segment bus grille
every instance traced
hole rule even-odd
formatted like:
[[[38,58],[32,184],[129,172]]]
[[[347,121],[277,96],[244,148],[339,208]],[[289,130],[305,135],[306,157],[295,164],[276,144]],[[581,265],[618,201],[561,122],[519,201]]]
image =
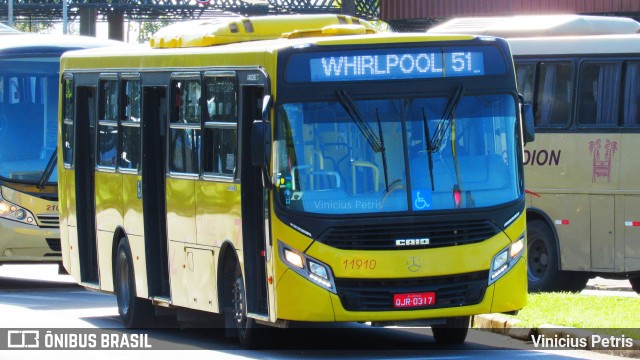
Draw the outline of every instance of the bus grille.
[[[478,221],[425,223],[393,224],[375,224],[364,226],[346,226],[330,228],[320,236],[319,241],[331,247],[347,250],[366,250],[419,249],[467,244],[482,241],[490,238],[499,233],[500,229],[488,220],[476,220]],[[397,239],[428,239],[428,244],[405,246],[396,245]]]
[[[40,226],[45,228],[54,227],[59,227],[59,215],[49,215],[39,214],[41,215],[37,215],[37,219]]]
[[[423,309],[431,309],[474,305],[481,302],[487,289],[488,271],[478,272],[448,276],[419,278],[413,279],[336,279],[335,281],[338,295],[344,308],[349,311],[379,311],[402,310],[394,307],[393,300],[395,294],[423,292],[435,292],[436,304],[422,307]],[[407,310],[416,310],[415,306]]]

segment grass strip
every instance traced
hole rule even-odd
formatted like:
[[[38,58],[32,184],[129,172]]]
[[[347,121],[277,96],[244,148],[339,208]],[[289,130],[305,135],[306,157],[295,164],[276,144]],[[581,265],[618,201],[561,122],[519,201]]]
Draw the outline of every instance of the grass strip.
[[[582,295],[574,293],[537,293],[528,295],[528,303],[514,318],[522,322],[519,326],[535,328],[545,324],[589,330],[599,334],[630,337],[634,339],[640,339],[640,299],[631,297]]]

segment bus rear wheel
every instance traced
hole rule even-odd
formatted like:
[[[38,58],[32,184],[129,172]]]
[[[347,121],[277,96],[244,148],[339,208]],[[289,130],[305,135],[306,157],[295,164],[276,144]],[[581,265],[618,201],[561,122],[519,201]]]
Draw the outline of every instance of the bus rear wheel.
[[[640,294],[640,276],[636,276],[638,277],[633,277],[629,278],[629,281],[633,290],[637,293]]]
[[[134,271],[130,246],[126,238],[122,238],[119,243],[114,264],[115,268],[115,290],[119,314],[123,325],[127,328],[142,328],[150,326],[154,317],[154,310],[153,306],[148,300],[138,298],[135,283]]]
[[[532,220],[527,225],[528,257],[528,286],[530,292],[542,292],[559,290],[557,289],[562,277],[558,268],[558,254],[552,231],[545,222],[538,220]]]
[[[434,337],[437,343],[443,345],[452,345],[461,344],[465,342],[469,330],[470,316],[464,317],[447,319],[446,324],[434,325],[431,327]]]
[[[562,271],[563,279],[564,283],[559,290],[570,292],[578,293],[582,291],[586,286],[590,278],[589,274],[587,273]]]

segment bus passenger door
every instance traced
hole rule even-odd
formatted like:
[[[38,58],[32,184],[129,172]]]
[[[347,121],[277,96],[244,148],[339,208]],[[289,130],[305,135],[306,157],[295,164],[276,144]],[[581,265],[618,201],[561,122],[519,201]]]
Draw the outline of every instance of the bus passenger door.
[[[159,297],[169,299],[170,294],[167,247],[165,181],[165,148],[167,105],[167,88],[159,86],[144,86],[142,90],[143,95],[142,102],[142,177],[141,190],[142,194],[145,252],[149,297]]]
[[[79,86],[76,91],[77,95],[76,120],[76,134],[75,165],[77,232],[80,266],[81,282],[91,284],[99,285],[99,280],[96,237],[95,184],[95,150],[96,92],[96,87]]]
[[[240,74],[241,118],[241,142],[239,147],[241,151],[241,188],[243,249],[247,304],[247,312],[254,315],[268,316],[269,300],[267,285],[266,253],[265,253],[267,237],[266,227],[269,211],[269,196],[267,188],[263,185],[262,169],[252,165],[251,156],[251,132],[253,121],[262,117],[262,100],[265,92],[263,86],[242,86],[242,76]]]

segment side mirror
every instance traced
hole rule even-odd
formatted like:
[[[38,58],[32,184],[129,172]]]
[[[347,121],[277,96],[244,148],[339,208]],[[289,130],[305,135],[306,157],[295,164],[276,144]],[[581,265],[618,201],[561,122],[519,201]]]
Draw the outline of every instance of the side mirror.
[[[271,155],[271,133],[269,123],[269,115],[272,105],[272,99],[270,95],[266,95],[263,99],[262,106],[262,120],[254,120],[251,131],[251,155],[252,165],[260,167],[266,167],[269,163],[269,159]]]
[[[524,140],[525,144],[532,142],[535,140],[534,118],[533,114],[532,105],[530,104],[523,104],[522,108],[523,130]]]
[[[265,137],[265,122],[262,120],[254,120],[251,130],[251,160],[253,166],[261,167],[265,165],[266,150]]]

